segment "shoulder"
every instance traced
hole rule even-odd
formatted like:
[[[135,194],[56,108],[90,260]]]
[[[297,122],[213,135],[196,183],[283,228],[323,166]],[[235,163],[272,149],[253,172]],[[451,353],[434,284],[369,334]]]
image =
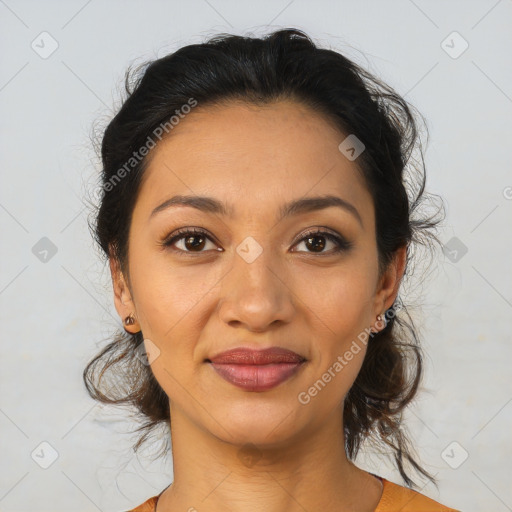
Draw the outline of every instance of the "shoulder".
[[[446,506],[416,491],[399,485],[385,479],[381,477],[383,484],[383,493],[375,512],[394,512],[398,509],[402,512],[461,512],[457,510]],[[158,496],[154,496],[135,508],[126,512],[154,512]]]
[[[396,512],[397,509],[403,512],[461,512],[457,510],[446,506],[418,492],[394,483],[381,477],[383,484],[383,493],[375,512]]]
[[[155,496],[150,498],[142,504],[126,512],[154,512],[156,505],[158,497],[159,496]]]

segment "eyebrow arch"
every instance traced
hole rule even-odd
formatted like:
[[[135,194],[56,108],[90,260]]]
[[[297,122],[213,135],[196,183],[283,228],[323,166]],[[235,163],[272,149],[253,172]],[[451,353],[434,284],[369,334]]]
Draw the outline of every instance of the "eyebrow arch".
[[[294,200],[282,206],[279,211],[280,215],[278,221],[290,216],[333,207],[339,207],[352,214],[358,221],[361,226],[364,226],[361,217],[357,209],[349,202],[339,197],[331,195],[325,195],[316,197],[308,197]],[[165,201],[156,207],[151,213],[149,219],[153,218],[156,214],[173,206],[185,206],[192,207],[204,212],[227,216],[232,215],[233,208],[228,208],[225,204],[214,198],[205,196],[197,196],[177,195]]]

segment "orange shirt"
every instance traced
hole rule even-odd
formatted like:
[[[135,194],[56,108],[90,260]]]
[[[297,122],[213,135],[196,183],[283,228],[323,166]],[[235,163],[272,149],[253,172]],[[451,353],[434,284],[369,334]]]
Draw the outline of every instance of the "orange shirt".
[[[418,492],[389,481],[382,477],[377,477],[383,482],[383,492],[377,507],[374,512],[460,512],[458,510],[445,506],[430,498]],[[139,506],[128,512],[155,512],[157,500],[159,496],[154,496]]]

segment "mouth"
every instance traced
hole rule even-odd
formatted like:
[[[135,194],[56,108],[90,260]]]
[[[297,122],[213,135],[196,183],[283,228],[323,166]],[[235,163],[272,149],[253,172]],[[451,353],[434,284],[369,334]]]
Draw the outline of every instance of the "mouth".
[[[254,365],[280,364],[287,363],[301,363],[306,361],[306,358],[299,354],[290,350],[279,347],[272,347],[261,350],[239,347],[218,354],[204,361],[219,364],[231,364]]]
[[[224,352],[206,360],[220,377],[239,388],[249,391],[266,391],[275,387],[294,376],[307,362],[306,358],[292,351],[278,347],[273,347],[263,350],[256,350],[244,348],[238,348]]]

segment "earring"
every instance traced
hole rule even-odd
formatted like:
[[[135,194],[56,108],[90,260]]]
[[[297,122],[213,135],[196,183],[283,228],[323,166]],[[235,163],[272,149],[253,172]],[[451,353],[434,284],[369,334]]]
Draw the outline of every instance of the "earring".
[[[125,325],[133,325],[135,323],[135,319],[131,314],[125,318],[124,321]]]
[[[384,326],[382,330],[386,328],[387,324],[387,320],[385,316],[385,313],[381,313],[383,314],[379,314],[376,318],[377,322],[383,322],[384,324]],[[372,328],[371,327],[371,332],[375,334],[376,334],[381,331],[379,330],[375,330]]]
[[[377,316],[377,320],[384,323],[384,329],[386,328],[387,324],[387,319],[384,311],[384,313],[381,314]]]

